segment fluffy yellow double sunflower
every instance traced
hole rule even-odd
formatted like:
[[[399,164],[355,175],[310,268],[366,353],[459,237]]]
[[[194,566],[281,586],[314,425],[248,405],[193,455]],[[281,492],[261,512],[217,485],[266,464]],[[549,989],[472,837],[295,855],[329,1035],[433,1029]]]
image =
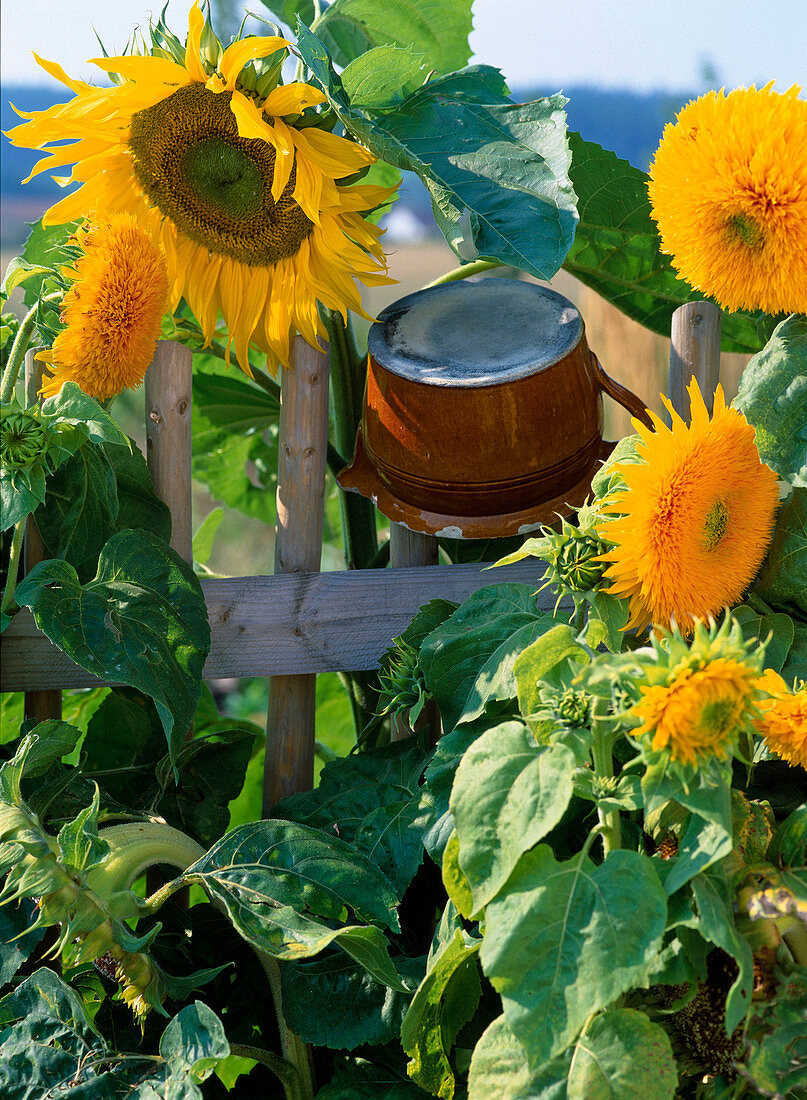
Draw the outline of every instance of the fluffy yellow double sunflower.
[[[676,624],[682,632],[691,634],[695,620],[717,615],[725,606],[736,603],[757,573],[771,539],[779,489],[775,473],[760,461],[753,428],[739,411],[726,406],[722,388],[717,386],[711,419],[694,377],[688,388],[692,421],[688,427],[664,398],[672,419],[672,428],[651,412],[655,432],[633,420],[641,440],[637,448],[639,462],[616,465],[625,485],[601,503],[600,538],[613,544],[602,557],[610,563],[604,574],[614,595],[629,599],[630,618],[627,628]]]
[[[130,214],[117,214],[84,223],[75,236],[81,253],[73,268],[63,268],[64,277],[72,284],[61,304],[61,318],[65,325],[50,349],[36,354],[54,373],[42,385],[41,392],[47,397],[59,392],[66,381],[74,381],[88,394],[102,401],[141,383],[154,354],[168,297],[168,283],[165,259],[160,249]]]
[[[674,269],[689,285],[711,296],[726,310],[761,308],[770,313],[807,311],[807,101],[800,99],[797,85],[782,94],[772,91],[772,83],[759,90],[753,87],[734,90],[727,95],[712,91],[687,105],[664,131],[650,171],[649,196],[665,252],[671,255]]]
[[[755,724],[757,732],[763,736],[769,749],[793,766],[799,765],[807,770],[807,684],[803,683],[798,690],[791,692],[782,677],[770,669],[757,682],[758,689],[766,692],[768,696],[759,703],[761,717]]]
[[[69,78],[59,65],[36,58],[42,67],[74,92],[74,99],[40,112],[18,114],[30,120],[7,133],[13,144],[47,152],[30,175],[73,164],[67,183],[80,181],[83,185],[50,209],[43,220],[48,225],[67,223],[92,211],[129,212],[159,240],[167,259],[172,310],[184,296],[210,343],[221,313],[240,365],[248,371],[250,344],[268,353],[271,366],[289,361],[291,338],[297,330],[314,346],[324,333],[316,302],[345,315],[348,308],[361,312],[360,296],[353,277],[370,286],[390,282],[379,240],[381,231],[362,216],[390,198],[390,189],[345,182],[375,161],[371,153],[355,143],[309,123],[321,121],[303,113],[326,99],[321,91],[305,83],[277,84],[287,41],[279,37],[246,37],[222,49],[198,5],[193,3],[185,46],[171,34],[152,32],[152,53],[93,59],[119,82],[113,88],[100,88]]]

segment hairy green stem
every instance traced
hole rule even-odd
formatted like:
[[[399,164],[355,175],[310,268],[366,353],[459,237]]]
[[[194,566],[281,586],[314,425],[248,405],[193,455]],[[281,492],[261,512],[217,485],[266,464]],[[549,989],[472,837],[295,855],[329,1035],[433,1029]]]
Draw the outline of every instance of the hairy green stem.
[[[2,379],[2,385],[0,389],[0,401],[8,404],[13,394],[19,371],[29,344],[31,335],[34,330],[39,303],[29,311],[21,323],[9,353],[9,358]]]
[[[0,608],[5,613],[12,604],[14,599],[26,524],[24,517],[15,525],[11,544],[7,575],[7,581]]]
[[[504,266],[500,261],[478,260],[473,262],[464,264],[450,271],[427,284],[423,289],[426,289],[455,281],[461,280],[494,268]]]
[[[256,947],[255,952],[268,979],[275,1009],[281,1041],[281,1048],[285,1060],[293,1065],[299,1077],[300,1089],[298,1094],[301,1100],[313,1100],[315,1089],[310,1048],[293,1032],[287,1026],[282,1006],[280,967],[278,961]]]
[[[595,775],[601,778],[613,778],[613,758],[612,754],[613,738],[609,730],[604,728],[605,711],[608,705],[607,700],[596,698],[594,705],[592,724],[593,739],[592,754]],[[610,851],[621,847],[621,825],[619,809],[603,810],[598,803],[597,812],[602,831],[603,851],[606,857]]]
[[[230,1044],[230,1053],[238,1057],[249,1058],[269,1068],[279,1079],[282,1083],[287,1100],[304,1100],[305,1096],[301,1079],[296,1066],[284,1058],[262,1048],[241,1044]]]
[[[30,310],[21,323],[16,335],[9,353],[9,358],[3,374],[0,386],[0,402],[7,403],[11,400],[16,383],[18,374],[28,348],[39,310],[42,303],[56,300],[61,297],[61,292],[57,292],[42,299]]]

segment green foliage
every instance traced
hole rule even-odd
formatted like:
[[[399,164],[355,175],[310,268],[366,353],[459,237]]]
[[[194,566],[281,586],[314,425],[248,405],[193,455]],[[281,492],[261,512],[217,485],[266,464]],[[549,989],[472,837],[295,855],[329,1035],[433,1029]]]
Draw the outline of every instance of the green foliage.
[[[80,1100],[95,1098],[146,1100],[159,1096],[170,1096],[176,1100],[203,1100],[198,1084],[208,1077],[217,1063],[230,1053],[221,1020],[200,1001],[185,1007],[170,1021],[161,1038],[159,1058],[135,1054],[121,1056],[108,1046],[87,1020],[82,1004],[71,988],[52,971],[41,968],[0,1002],[0,1088],[7,1100],[19,1100],[61,1094]]]
[[[193,381],[194,410],[192,432],[192,475],[206,486],[214,499],[269,524],[274,522],[275,494],[277,471],[277,433],[279,413],[279,393],[269,392],[240,377],[195,371]],[[247,468],[254,470],[255,482],[247,474]]]
[[[772,607],[785,610],[797,619],[807,620],[807,488],[796,488],[780,508],[771,546],[755,586],[755,592]]]
[[[430,955],[425,976],[416,992],[402,1025],[401,1044],[411,1059],[408,1068],[409,1075],[427,1091],[446,1100],[452,1100],[455,1089],[455,1078],[448,1055],[461,1028],[473,1017],[481,992],[476,958],[481,944],[466,935],[460,927]],[[441,931],[448,931],[445,915]]]
[[[419,785],[427,757],[410,739],[388,746],[358,754],[327,764],[323,769],[318,787],[313,791],[295,795],[282,801],[273,808],[275,816],[317,828],[327,835],[335,835],[373,862],[402,896],[423,859],[423,835],[434,819],[431,803]]]
[[[202,885],[209,897],[224,906],[236,930],[255,947],[280,959],[295,960],[315,955],[335,941],[379,982],[402,991],[406,991],[388,956],[385,940],[377,924],[398,931],[395,892],[376,866],[343,841],[302,825],[281,821],[264,821],[242,826],[230,832],[176,881]],[[346,925],[352,915],[368,924]],[[332,928],[326,921],[339,922],[343,927]]]
[[[396,1041],[411,995],[379,983],[366,970],[343,951],[333,948],[325,951],[318,957],[304,962],[284,964],[281,970],[284,1015],[290,1028],[306,1042],[342,1050],[351,1050],[361,1045],[376,1045]],[[399,969],[407,965],[409,961],[398,957],[395,965]],[[415,965],[422,970],[422,962],[415,961]]]
[[[377,46],[395,46],[409,49],[420,57],[426,70],[440,74],[450,72],[467,64],[470,54],[468,39],[471,28],[471,0],[456,0],[448,5],[442,0],[414,0],[392,7],[380,4],[375,0],[334,0],[311,27],[331,53],[336,64],[344,66]],[[312,25],[304,12],[300,12],[303,22]]]
[[[424,640],[420,652],[420,663],[429,689],[439,705],[446,729],[481,716],[491,704],[516,699],[518,689],[512,667],[523,649],[555,624],[552,617],[538,610],[534,593],[527,585],[499,584],[480,589]]]
[[[807,317],[794,315],[779,323],[765,347],[751,359],[742,374],[738,393],[733,404],[743,412],[756,431],[755,441],[762,460],[784,480],[795,486],[807,487]]]
[[[473,910],[476,914],[500,892],[521,858],[558,824],[571,798],[575,760],[571,751],[562,744],[539,750],[527,728],[512,722],[484,733],[466,752],[458,769],[452,790],[450,806],[459,840],[459,866],[467,878],[473,894]]]
[[[677,1076],[670,1041],[661,1027],[633,1009],[617,1009],[595,1016],[571,1049],[531,1071],[524,1049],[508,1028],[503,1015],[491,1024],[476,1047],[470,1069],[468,1100],[485,1100],[492,1095],[507,1100],[672,1100],[676,1093]]]
[[[559,268],[572,244],[576,222],[575,195],[569,180],[569,155],[562,95],[519,106],[509,102],[499,71],[480,65],[433,79],[391,109],[392,104],[363,109],[351,101],[335,71],[324,43],[301,26],[297,47],[345,128],[382,159],[400,169],[417,172],[429,191],[437,225],[460,260],[490,259],[515,266],[543,279],[550,278]],[[410,66],[388,56],[403,86],[411,77]],[[386,75],[387,86],[393,83],[392,74]]]
[[[175,760],[199,699],[201,670],[211,642],[207,614],[199,583],[189,566],[160,540],[147,532],[126,530],[113,536],[102,549],[95,578],[82,587],[74,568],[65,561],[51,560],[38,564],[17,588],[17,602],[30,607],[40,629],[79,665],[103,679],[123,682],[153,697],[168,740],[169,754]]]
[[[542,844],[523,856],[508,882],[508,891],[487,905],[484,939],[480,955],[484,971],[502,997],[507,1024],[525,1047],[530,1065],[537,1067],[567,1047],[592,1013],[609,1006],[624,992],[643,983],[660,946],[666,919],[666,899],[658,877],[647,859],[637,852],[614,851],[597,867],[583,853],[565,862],[557,862],[549,845]]]

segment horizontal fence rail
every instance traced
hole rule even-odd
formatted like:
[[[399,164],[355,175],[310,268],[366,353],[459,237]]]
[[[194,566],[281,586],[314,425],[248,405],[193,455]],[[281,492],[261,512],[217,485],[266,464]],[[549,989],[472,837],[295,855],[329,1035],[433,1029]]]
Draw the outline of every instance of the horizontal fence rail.
[[[540,587],[544,565],[537,558],[485,572],[482,564],[295,574],[202,580],[212,635],[211,651],[204,669],[205,679],[368,670],[376,667],[392,639],[403,631],[421,606],[438,597],[458,603],[483,586],[516,581]],[[0,691],[96,687],[104,682],[76,665],[38,630],[30,612],[25,608],[17,614],[1,638]],[[537,594],[538,607],[551,611],[555,595],[548,590]]]

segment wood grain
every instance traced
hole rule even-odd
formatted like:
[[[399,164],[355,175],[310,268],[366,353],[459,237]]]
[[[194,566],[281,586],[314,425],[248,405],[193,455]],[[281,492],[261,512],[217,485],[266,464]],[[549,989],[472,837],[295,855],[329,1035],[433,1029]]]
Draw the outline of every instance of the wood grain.
[[[672,317],[669,379],[668,394],[674,408],[686,423],[690,420],[689,398],[686,388],[694,374],[707,407],[711,411],[715,389],[720,379],[720,351],[722,315],[718,306],[708,301],[692,301],[676,309]]]
[[[147,458],[156,493],[170,508],[172,519],[172,535],[170,545],[185,560],[190,561],[192,557],[191,459],[192,382],[192,353],[188,348],[176,342],[160,341],[145,377],[145,391]]]
[[[329,671],[357,671],[374,669],[393,637],[402,632],[422,605],[437,597],[459,603],[476,590],[490,584],[517,581],[538,588],[542,582],[543,566],[539,561],[525,561],[486,572],[483,565],[456,565],[388,570],[364,570],[202,580],[212,632],[212,647],[204,671],[205,679],[254,676],[314,674]],[[103,682],[78,667],[37,629],[30,611],[20,610],[0,639],[0,689],[7,691],[97,686]],[[555,601],[547,589],[537,596],[538,607],[550,611]]]
[[[283,371],[281,382],[281,404],[279,426],[278,477],[275,540],[275,575],[310,573],[319,570],[321,559],[328,434],[330,353],[317,351],[298,336],[293,342],[291,366]],[[263,814],[267,817],[273,805],[283,797],[313,788],[316,674],[273,675],[269,688],[263,796]]]

